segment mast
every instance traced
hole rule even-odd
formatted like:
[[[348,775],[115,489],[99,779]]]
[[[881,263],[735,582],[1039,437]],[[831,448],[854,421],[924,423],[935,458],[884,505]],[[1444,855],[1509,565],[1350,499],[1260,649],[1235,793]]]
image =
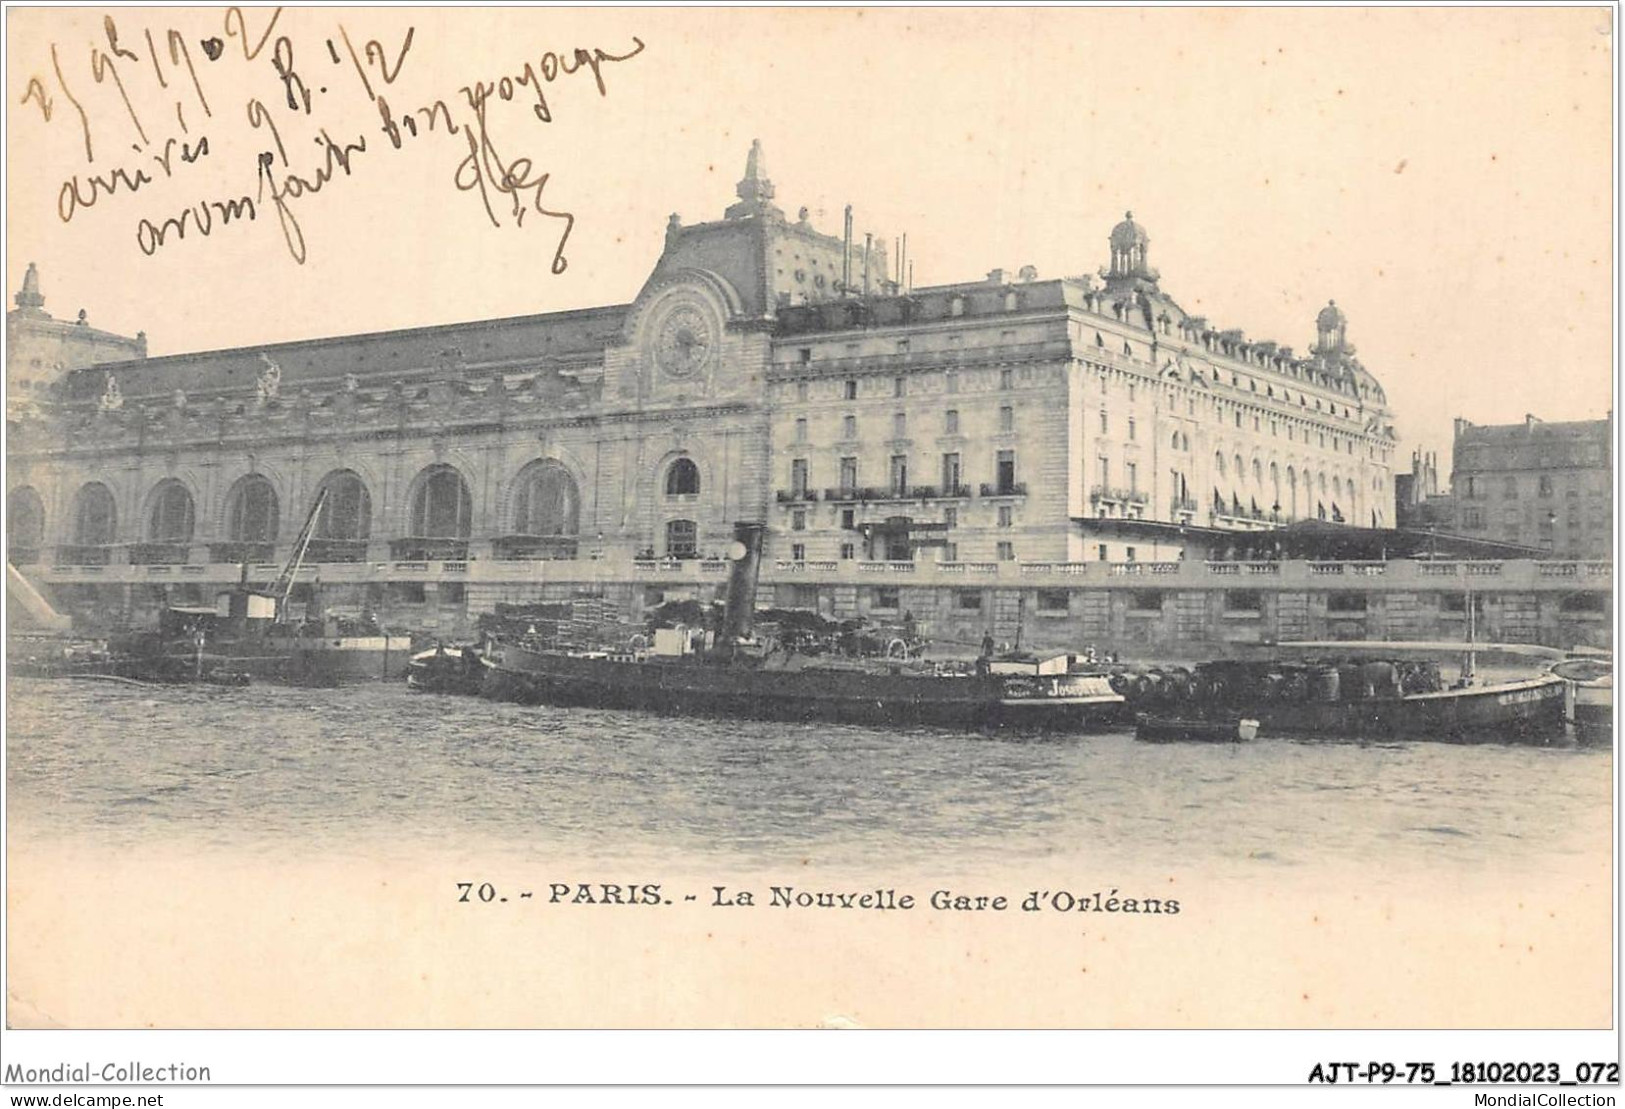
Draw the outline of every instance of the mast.
[[[277,606],[276,620],[280,623],[285,619],[286,604],[313,535],[315,526],[328,494],[328,488],[324,486],[320,491],[294,545],[292,553],[272,588]]]
[[[1466,584],[1465,595],[1467,615],[1468,648],[1463,667],[1462,681],[1463,687],[1473,685],[1476,678],[1476,620],[1475,605],[1471,585],[1471,578],[1469,577]]]

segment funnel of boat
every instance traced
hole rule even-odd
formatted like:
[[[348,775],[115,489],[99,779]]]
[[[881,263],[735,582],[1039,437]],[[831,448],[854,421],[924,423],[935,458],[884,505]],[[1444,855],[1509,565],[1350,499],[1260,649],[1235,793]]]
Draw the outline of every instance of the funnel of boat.
[[[728,551],[730,569],[722,631],[722,643],[732,644],[749,638],[752,632],[761,554],[765,525],[755,522],[735,522],[734,539]]]

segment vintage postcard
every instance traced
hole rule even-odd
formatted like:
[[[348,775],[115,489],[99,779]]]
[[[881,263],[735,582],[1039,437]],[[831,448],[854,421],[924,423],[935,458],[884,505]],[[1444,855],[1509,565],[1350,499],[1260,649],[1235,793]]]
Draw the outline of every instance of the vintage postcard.
[[[600,9],[12,7],[6,14],[6,1020],[11,1029],[1609,1029],[1614,1013],[1612,8]],[[1558,1058],[1392,1060],[1411,1081],[1607,1081]],[[77,1081],[220,1081],[203,1060],[150,1059]],[[74,1081],[34,1048],[13,1081]]]

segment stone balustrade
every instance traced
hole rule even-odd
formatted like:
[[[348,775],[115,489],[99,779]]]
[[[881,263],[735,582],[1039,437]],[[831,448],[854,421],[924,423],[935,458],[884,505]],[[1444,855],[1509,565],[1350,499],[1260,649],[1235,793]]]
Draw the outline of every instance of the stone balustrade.
[[[1612,591],[1612,563],[1591,561],[1256,561],[1088,562],[793,560],[765,560],[761,581],[864,582],[905,577],[914,585],[944,584],[962,588],[970,583],[1005,588],[1307,589],[1312,590],[1459,591],[1470,589],[1547,592]],[[476,559],[385,559],[303,564],[296,578],[301,582],[346,583],[450,580],[492,584],[717,581],[726,579],[729,563],[720,559]],[[30,575],[47,582],[143,583],[179,580],[208,583],[236,583],[243,572],[239,563],[63,563],[59,557],[55,564],[30,566]],[[263,561],[249,566],[250,581],[275,580],[283,564]]]

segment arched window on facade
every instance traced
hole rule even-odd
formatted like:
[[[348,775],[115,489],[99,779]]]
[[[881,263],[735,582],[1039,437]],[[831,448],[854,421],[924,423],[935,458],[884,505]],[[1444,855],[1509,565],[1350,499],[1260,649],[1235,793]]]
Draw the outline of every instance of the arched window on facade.
[[[665,530],[666,557],[675,558],[693,558],[698,556],[698,531],[696,522],[692,520],[680,519],[668,521]]]
[[[194,501],[190,493],[179,481],[166,481],[157,488],[152,496],[147,535],[149,541],[159,543],[188,543],[193,535],[195,521]]]
[[[1215,470],[1218,477],[1224,477],[1226,473],[1226,466],[1224,457],[1222,452],[1216,452],[1214,459]]]
[[[512,500],[512,534],[498,542],[500,558],[572,558],[576,556],[580,519],[580,497],[577,483],[565,466],[555,460],[545,459],[534,462],[521,471],[516,480]]]
[[[87,563],[107,561],[107,549],[116,542],[117,516],[115,500],[110,490],[98,481],[81,486],[75,498],[73,544],[80,549],[70,561]]]
[[[274,488],[264,475],[248,475],[237,482],[229,493],[226,526],[226,544],[212,544],[214,560],[237,562],[245,561],[268,562],[273,558],[279,523],[279,502]]]
[[[437,464],[422,471],[414,483],[408,526],[408,538],[393,542],[395,557],[422,559],[463,559],[467,557],[467,539],[471,533],[472,499],[467,485],[459,472],[451,465]]]
[[[195,506],[190,492],[181,482],[171,479],[160,483],[152,492],[147,523],[147,542],[138,545],[130,554],[133,563],[182,563],[187,561],[195,524]]]
[[[1288,491],[1287,510],[1289,518],[1295,518],[1299,515],[1297,473],[1294,467],[1289,465],[1286,470],[1287,487]]]
[[[27,565],[38,561],[45,534],[45,516],[43,503],[37,491],[29,486],[23,486],[11,491],[7,498],[7,536],[9,561],[18,565]]]
[[[354,562],[365,560],[372,512],[370,493],[363,479],[353,471],[346,469],[331,472],[323,478],[318,488],[317,496],[323,496],[322,504],[313,528],[308,558],[317,562]]]
[[[690,458],[678,458],[671,463],[666,472],[665,491],[667,496],[696,495],[700,492],[700,477],[697,465]]]

